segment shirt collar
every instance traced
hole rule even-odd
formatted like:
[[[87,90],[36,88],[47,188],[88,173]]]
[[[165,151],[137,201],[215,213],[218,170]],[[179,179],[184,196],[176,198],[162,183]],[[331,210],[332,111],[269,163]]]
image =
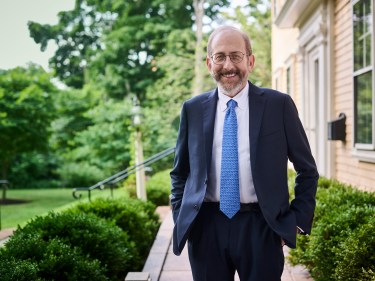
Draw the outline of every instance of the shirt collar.
[[[249,85],[250,84],[246,83],[246,86],[234,97],[232,98],[237,102],[239,110],[244,110],[248,108],[248,97]],[[225,111],[227,108],[227,103],[231,98],[221,92],[219,87],[218,92],[218,101],[219,107],[221,111]]]

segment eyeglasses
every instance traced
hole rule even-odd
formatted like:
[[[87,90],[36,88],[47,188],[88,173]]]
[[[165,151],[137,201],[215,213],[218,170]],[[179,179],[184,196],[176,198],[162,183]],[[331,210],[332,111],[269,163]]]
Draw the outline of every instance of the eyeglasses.
[[[244,53],[237,51],[239,52],[233,52],[228,55],[226,55],[223,53],[218,53],[211,56],[212,61],[216,64],[219,65],[224,64],[226,60],[226,59],[229,55],[230,60],[235,64],[236,64],[240,63],[243,59],[245,55]]]

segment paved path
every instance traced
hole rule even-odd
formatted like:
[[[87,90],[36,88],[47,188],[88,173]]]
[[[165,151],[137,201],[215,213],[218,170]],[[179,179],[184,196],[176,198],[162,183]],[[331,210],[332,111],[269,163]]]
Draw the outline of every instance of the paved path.
[[[4,229],[0,231],[0,246],[4,245],[5,243],[13,233],[15,230],[15,228],[6,228],[8,229]]]
[[[149,272],[153,281],[193,281],[187,253],[186,247],[180,256],[175,256],[172,251],[171,242],[172,238],[173,222],[171,212],[169,209],[162,207],[157,210],[163,219],[163,222],[145,265],[142,272]],[[282,277],[282,281],[313,281],[308,272],[308,271],[301,266],[293,267],[286,262]],[[286,256],[288,253],[288,248],[284,246],[284,252]],[[239,281],[238,275],[235,281]]]

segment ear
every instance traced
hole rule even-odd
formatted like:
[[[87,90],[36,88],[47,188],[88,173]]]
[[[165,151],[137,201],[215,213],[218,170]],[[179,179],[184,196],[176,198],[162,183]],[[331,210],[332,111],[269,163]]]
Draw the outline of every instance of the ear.
[[[250,55],[248,61],[248,65],[250,73],[253,71],[255,61],[255,57],[252,53],[252,55]]]
[[[211,71],[212,66],[212,62],[210,58],[207,56],[206,57],[206,64],[208,68],[209,71]]]

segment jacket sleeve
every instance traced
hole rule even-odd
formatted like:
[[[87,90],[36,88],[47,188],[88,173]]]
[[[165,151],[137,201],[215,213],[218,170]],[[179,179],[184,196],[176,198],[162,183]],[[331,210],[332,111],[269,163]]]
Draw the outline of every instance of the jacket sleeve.
[[[187,120],[186,103],[184,103],[181,112],[180,119],[180,123],[176,146],[175,152],[174,167],[170,173],[171,179],[171,201],[174,223],[177,220],[179,213],[181,205],[186,182],[190,172],[189,154],[188,145],[188,127]]]
[[[295,198],[292,200],[290,208],[294,213],[296,217],[297,226],[303,230],[304,234],[309,234],[311,231],[312,224],[316,202],[315,201],[315,197],[317,189],[317,183],[319,177],[315,161],[312,155],[306,134],[298,115],[298,113],[294,103],[290,97],[286,95],[284,118],[285,118],[284,123],[288,147],[288,158],[293,164],[296,174],[294,190]]]

